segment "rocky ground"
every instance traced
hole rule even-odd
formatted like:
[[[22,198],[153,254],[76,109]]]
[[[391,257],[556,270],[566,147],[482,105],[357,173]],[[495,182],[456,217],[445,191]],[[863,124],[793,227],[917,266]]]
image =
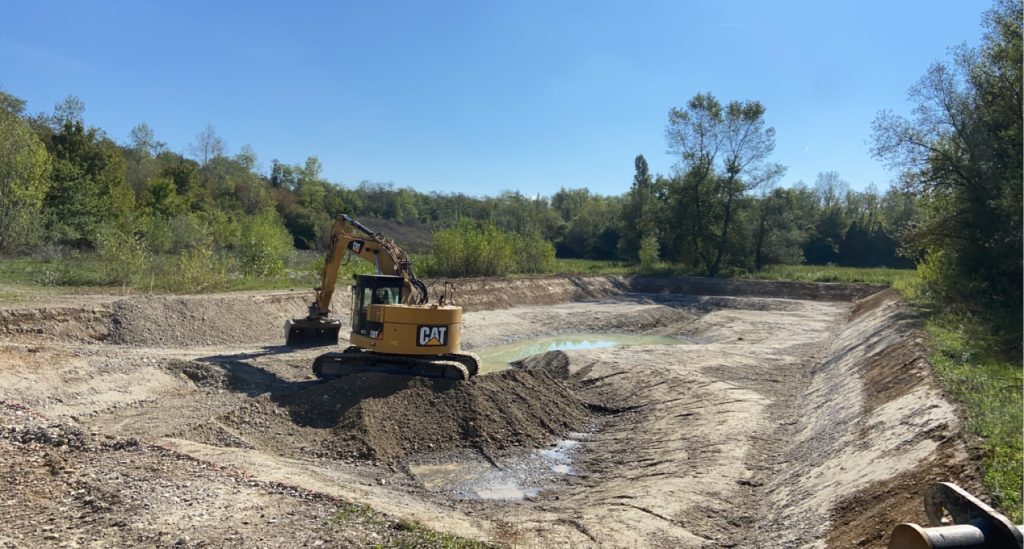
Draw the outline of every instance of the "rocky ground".
[[[367,374],[325,383],[311,379],[310,364],[319,351],[281,347],[283,320],[304,313],[305,292],[207,296],[67,297],[0,308],[0,546],[442,546],[453,541],[438,531],[501,546],[716,547],[882,546],[896,521],[923,521],[919,498],[930,480],[953,480],[977,491],[976,474],[959,435],[959,421],[934,384],[913,321],[893,294],[856,286],[714,283],[686,279],[662,282],[601,277],[466,282],[457,291],[465,302],[464,345],[471,349],[558,333],[645,333],[679,337],[679,344],[550,352],[525,360],[513,369],[458,383]],[[480,498],[480,494],[506,494],[509,482],[521,497]]]

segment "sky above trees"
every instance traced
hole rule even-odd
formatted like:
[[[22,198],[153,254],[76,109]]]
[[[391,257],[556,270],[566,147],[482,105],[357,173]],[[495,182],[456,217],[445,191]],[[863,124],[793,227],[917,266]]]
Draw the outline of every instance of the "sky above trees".
[[[666,153],[665,129],[670,108],[681,107],[697,92],[710,92],[722,100],[758,100],[766,106],[765,121],[777,131],[773,160],[789,168],[781,182],[814,182],[817,172],[836,171],[857,190],[873,182],[883,190],[894,176],[870,155],[871,122],[880,109],[908,112],[907,89],[954,43],[978,43],[980,14],[991,6],[988,1],[824,2],[449,2],[329,3],[191,2],[161,3],[40,1],[11,4],[0,22],[0,87],[28,101],[28,112],[48,111],[70,93],[86,102],[85,120],[124,143],[134,125],[145,121],[171,150],[187,153],[196,136],[212,124],[232,154],[250,144],[267,172],[274,158],[291,163],[318,155],[327,180],[353,185],[364,179],[431,191],[495,194],[505,189],[550,195],[562,187],[585,187],[602,194],[621,194],[631,186],[636,154],[645,154],[653,173],[669,174],[676,159]]]

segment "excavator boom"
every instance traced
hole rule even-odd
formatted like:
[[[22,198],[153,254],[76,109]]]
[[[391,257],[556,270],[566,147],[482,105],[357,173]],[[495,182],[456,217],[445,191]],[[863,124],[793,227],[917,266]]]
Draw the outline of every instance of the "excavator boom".
[[[407,254],[391,240],[374,231],[347,215],[343,215],[337,219],[332,227],[330,243],[325,258],[320,284],[315,290],[316,297],[310,306],[308,317],[289,320],[286,324],[286,344],[297,346],[316,346],[337,345],[342,322],[330,317],[330,306],[342,262],[346,254],[352,254],[374,265],[377,275],[399,276],[403,278],[403,303],[426,303],[427,291],[422,282],[415,277]]]

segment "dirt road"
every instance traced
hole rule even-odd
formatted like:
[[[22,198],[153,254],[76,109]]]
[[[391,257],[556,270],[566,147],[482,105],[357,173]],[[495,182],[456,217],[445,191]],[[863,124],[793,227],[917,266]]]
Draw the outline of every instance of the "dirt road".
[[[929,480],[952,480],[978,490],[954,409],[939,395],[912,322],[894,294],[861,287],[677,280],[665,282],[605,278],[467,282],[458,290],[466,304],[464,346],[474,349],[556,333],[644,333],[678,338],[677,344],[557,351],[528,358],[518,368],[457,383],[367,375],[322,384],[312,379],[309,366],[318,352],[280,347],[280,325],[303,312],[305,294],[296,292],[212,296],[56,299],[39,306],[0,307],[0,545],[353,546],[431,544],[433,530],[508,546],[767,547],[881,546],[894,523],[921,519],[920,495]]]

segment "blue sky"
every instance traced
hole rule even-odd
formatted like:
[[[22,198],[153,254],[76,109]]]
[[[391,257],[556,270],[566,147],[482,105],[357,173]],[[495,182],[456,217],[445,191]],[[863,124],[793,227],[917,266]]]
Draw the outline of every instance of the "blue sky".
[[[351,186],[364,179],[431,191],[494,194],[506,189],[548,196],[562,187],[585,187],[602,194],[620,194],[630,187],[635,154],[645,154],[654,173],[669,173],[675,160],[667,154],[664,133],[668,110],[702,91],[724,100],[757,98],[767,106],[766,121],[778,131],[775,160],[789,167],[783,182],[813,181],[819,171],[836,170],[857,189],[872,182],[884,190],[894,176],[869,154],[870,123],[881,108],[907,113],[906,90],[955,43],[979,43],[981,15],[991,3],[971,0],[648,2],[575,1],[453,2],[110,2],[36,0],[9,4],[0,25],[0,86],[27,101],[29,112],[46,111],[70,93],[86,102],[86,121],[124,142],[134,124],[146,121],[172,150],[182,151],[207,124],[213,124],[233,152],[246,143],[254,148],[266,170],[273,159],[299,164],[309,155],[319,156],[327,179]]]

